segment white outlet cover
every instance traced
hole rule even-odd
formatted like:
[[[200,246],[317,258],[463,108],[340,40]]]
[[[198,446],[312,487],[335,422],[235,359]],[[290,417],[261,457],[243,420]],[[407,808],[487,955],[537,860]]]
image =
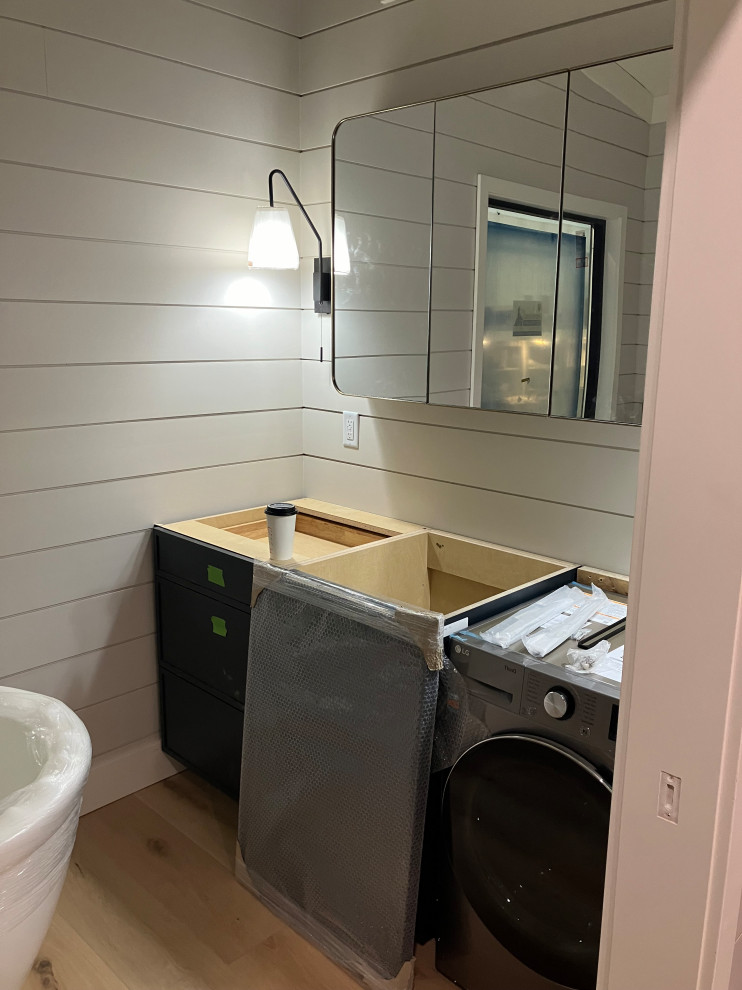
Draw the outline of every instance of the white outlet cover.
[[[343,446],[351,448],[358,449],[359,445],[359,413],[344,411],[342,416],[343,442]]]

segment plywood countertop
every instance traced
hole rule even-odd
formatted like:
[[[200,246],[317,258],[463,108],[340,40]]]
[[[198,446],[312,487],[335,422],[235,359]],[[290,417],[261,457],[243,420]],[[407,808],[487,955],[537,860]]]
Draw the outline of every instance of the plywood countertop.
[[[499,588],[528,583],[550,570],[576,566],[566,562],[453,534],[437,533],[441,540],[430,540],[437,532],[419,524],[383,516],[310,498],[293,500],[298,510],[293,559],[281,566],[298,567],[337,583],[355,585],[344,571],[351,569],[357,584],[365,571],[374,572],[373,589],[391,567],[398,583],[400,573],[410,571],[410,558],[422,552],[423,543],[402,539],[415,534],[427,535],[425,552],[431,555],[430,569],[454,572],[460,577],[476,575]],[[269,561],[265,505],[162,525],[165,529],[259,561]],[[627,595],[629,578],[582,565],[577,578],[583,583],[595,583],[606,591]],[[507,564],[507,581],[488,572],[503,561]],[[401,599],[422,605],[408,589]],[[349,551],[365,549],[357,556]],[[311,567],[316,561],[320,569]],[[389,550],[380,550],[385,543]]]
[[[292,501],[298,510],[293,560],[283,566],[294,566],[388,538],[422,531],[420,525],[309,498]],[[213,516],[204,517],[163,525],[161,528],[258,560],[268,561],[269,555],[264,505]]]

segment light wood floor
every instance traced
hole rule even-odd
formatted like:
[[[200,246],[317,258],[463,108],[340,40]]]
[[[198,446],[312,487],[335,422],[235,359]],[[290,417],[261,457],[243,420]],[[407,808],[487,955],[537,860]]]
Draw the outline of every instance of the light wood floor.
[[[189,773],[182,773],[82,818],[66,884],[50,932],[23,990],[357,990],[357,984],[274,916],[235,881],[232,874],[236,832],[236,804]],[[418,954],[416,986],[420,990],[454,990],[451,984],[434,971],[431,943]]]

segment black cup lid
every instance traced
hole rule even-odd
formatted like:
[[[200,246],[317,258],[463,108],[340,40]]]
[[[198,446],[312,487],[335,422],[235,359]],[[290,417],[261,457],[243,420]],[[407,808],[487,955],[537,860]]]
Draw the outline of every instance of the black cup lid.
[[[266,505],[265,513],[266,515],[277,516],[291,516],[297,514],[297,509],[293,504],[285,502],[277,502]]]

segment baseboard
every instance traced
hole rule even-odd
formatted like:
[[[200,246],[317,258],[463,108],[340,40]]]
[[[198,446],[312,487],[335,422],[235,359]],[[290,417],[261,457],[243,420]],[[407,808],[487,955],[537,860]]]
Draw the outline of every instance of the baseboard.
[[[89,779],[85,788],[82,814],[88,813],[137,791],[184,769],[180,764],[163,753],[159,734],[154,734],[134,743],[93,758]]]

